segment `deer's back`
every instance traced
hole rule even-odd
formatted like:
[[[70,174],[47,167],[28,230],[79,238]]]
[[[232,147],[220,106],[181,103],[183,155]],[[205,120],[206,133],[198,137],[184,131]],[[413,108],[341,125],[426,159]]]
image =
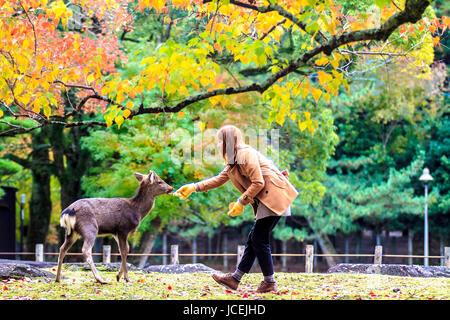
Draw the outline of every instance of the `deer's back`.
[[[137,208],[126,198],[86,198],[75,201],[67,209],[74,210],[76,219],[75,230],[76,232],[83,233],[81,229],[94,225],[98,228],[98,234],[111,234],[115,235],[121,232],[130,232],[135,230],[139,224],[140,220],[137,212]]]

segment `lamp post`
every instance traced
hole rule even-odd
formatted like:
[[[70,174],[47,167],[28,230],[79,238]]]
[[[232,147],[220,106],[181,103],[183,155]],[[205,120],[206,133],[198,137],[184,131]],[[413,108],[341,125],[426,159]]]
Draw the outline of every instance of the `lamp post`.
[[[424,227],[424,266],[428,266],[428,257],[429,253],[428,242],[428,209],[427,202],[428,190],[428,186],[427,182],[433,180],[433,178],[430,174],[428,168],[424,168],[423,172],[419,180],[424,182],[425,188],[425,206]]]

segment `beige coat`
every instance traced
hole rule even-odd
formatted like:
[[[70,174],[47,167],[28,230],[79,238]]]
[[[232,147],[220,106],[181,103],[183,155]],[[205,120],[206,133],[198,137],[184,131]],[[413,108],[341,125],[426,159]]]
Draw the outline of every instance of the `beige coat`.
[[[246,145],[238,146],[236,159],[238,164],[233,166],[227,165],[223,171],[214,177],[198,182],[198,191],[203,192],[219,187],[230,180],[233,184],[243,195],[238,199],[245,205],[251,203],[256,215],[256,205],[253,199],[257,199],[278,215],[282,215],[292,203],[299,193],[283,174],[275,167],[273,163],[252,147]]]

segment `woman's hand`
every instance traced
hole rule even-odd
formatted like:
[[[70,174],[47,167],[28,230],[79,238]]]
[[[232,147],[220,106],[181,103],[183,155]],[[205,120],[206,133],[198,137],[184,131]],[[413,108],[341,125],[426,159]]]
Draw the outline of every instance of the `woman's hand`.
[[[234,217],[239,215],[243,213],[244,209],[244,206],[238,201],[234,202],[236,203],[230,203],[229,208],[229,210],[228,215]]]
[[[183,200],[190,196],[192,193],[196,191],[196,188],[194,183],[192,183],[183,186],[173,193],[173,195],[180,198],[180,200]]]

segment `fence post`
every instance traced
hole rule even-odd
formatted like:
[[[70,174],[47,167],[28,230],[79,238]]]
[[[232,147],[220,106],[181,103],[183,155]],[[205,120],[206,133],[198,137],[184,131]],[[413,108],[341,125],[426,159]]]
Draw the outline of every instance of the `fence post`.
[[[192,261],[194,265],[195,264],[197,263],[197,255],[196,257],[197,251],[197,239],[195,236],[193,239],[193,257]]]
[[[314,252],[314,246],[312,245],[307,245],[306,247],[306,251],[305,268],[305,273],[312,273],[313,271]]]
[[[375,264],[382,264],[382,247],[381,245],[377,245],[375,248],[374,263]]]
[[[36,262],[44,262],[44,248],[43,244],[36,244],[35,247],[35,258]]]
[[[285,272],[287,271],[287,258],[284,254],[284,256],[282,256],[282,271]],[[287,253],[287,240],[283,240],[282,243],[282,253],[285,254]]]
[[[171,245],[171,263],[172,265],[176,265],[179,264],[178,247],[178,245]]]
[[[245,247],[244,245],[238,245],[237,250],[237,260],[236,267],[238,266],[241,260],[244,253]]]
[[[228,246],[228,235],[226,232],[223,236],[223,253],[226,254],[227,254]],[[228,267],[228,258],[225,254],[223,257],[223,264],[225,271]]]
[[[109,245],[103,245],[103,262],[104,264],[108,264],[111,263],[111,246]]]
[[[450,267],[450,247],[445,247],[444,250],[444,264],[445,266]]]
[[[167,254],[167,233],[163,233],[162,238],[162,248],[163,254]],[[163,259],[163,265],[166,265],[167,263],[167,256],[164,255],[162,261]]]

